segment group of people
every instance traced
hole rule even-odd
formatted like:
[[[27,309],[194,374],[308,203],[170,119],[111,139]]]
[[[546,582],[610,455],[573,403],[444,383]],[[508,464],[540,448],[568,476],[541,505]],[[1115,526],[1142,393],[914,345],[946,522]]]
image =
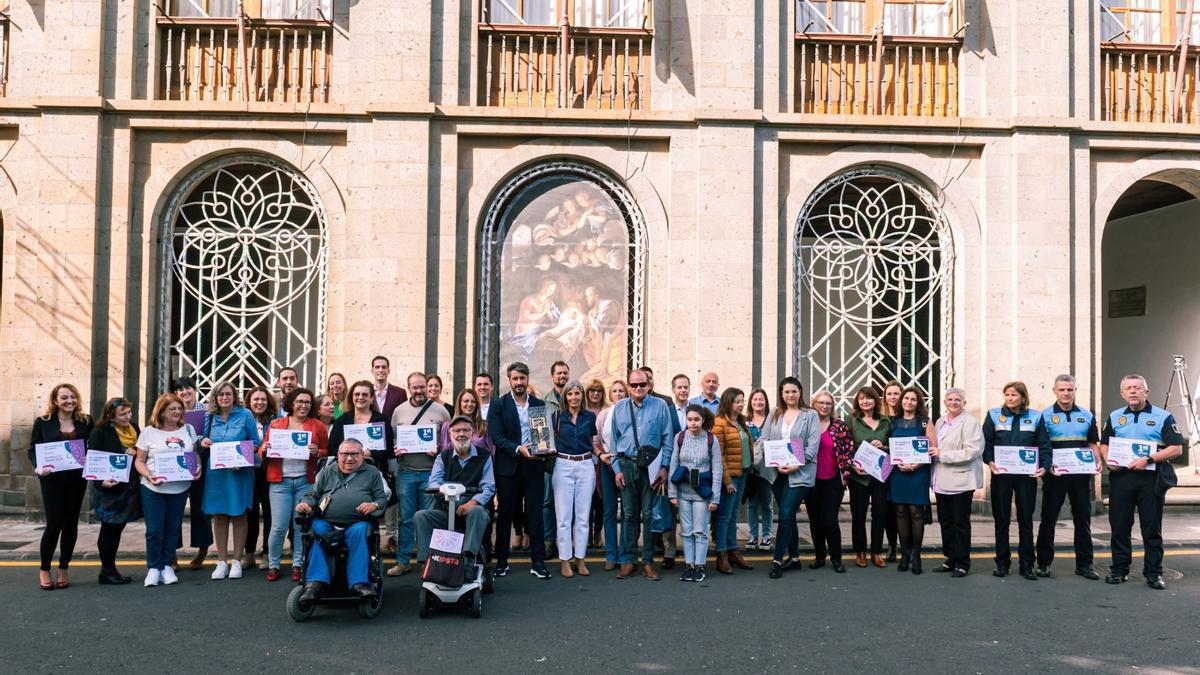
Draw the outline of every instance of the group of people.
[[[78,389],[67,383],[52,388],[45,414],[34,421],[29,457],[40,479],[47,522],[41,544],[40,587],[65,589],[87,482],[80,471],[53,471],[34,460],[37,444],[86,439],[87,449],[130,454],[135,475],[128,482],[94,481],[92,502],[100,529],[101,584],[130,583],[115,564],[124,525],[138,518],[146,519],[146,586],[175,583],[185,506],[190,500],[192,569],[201,569],[215,543],[214,579],[236,578],[258,565],[271,581],[280,579],[285,539],[293,537],[291,579],[300,581],[305,563],[295,517],[325,503],[351,480],[358,482],[333,505],[343,522],[317,522],[316,527],[347,526],[358,516],[382,516],[394,562],[386,574],[403,576],[425,561],[432,529],[445,526],[445,511],[427,489],[448,482],[466,482],[478,492],[459,509],[467,557],[491,560],[495,576],[506,576],[513,552],[527,547],[534,577],[550,579],[547,557],[556,551],[563,577],[588,576],[587,549],[603,540],[606,572],[655,580],[678,563],[677,539],[682,541],[682,581],[704,581],[711,545],[719,574],[752,569],[737,539],[740,508],[747,506],[748,548],[771,552],[770,579],[799,568],[797,512],[805,505],[816,556],[808,567],[846,572],[838,513],[849,489],[853,564],[921,574],[923,534],[935,504],[945,560],[934,571],[961,578],[970,572],[972,498],[991,472],[991,510],[995,525],[995,577],[1013,573],[1009,531],[1016,502],[1018,574],[1029,581],[1051,576],[1056,519],[1069,498],[1074,525],[1075,575],[1100,579],[1093,565],[1091,514],[1096,473],[1109,467],[1112,561],[1107,583],[1123,583],[1130,573],[1132,524],[1137,510],[1145,549],[1143,574],[1149,587],[1162,589],[1162,512],[1171,459],[1182,453],[1183,440],[1170,413],[1149,404],[1146,379],[1134,374],[1120,381],[1125,404],[1098,424],[1094,415],[1076,403],[1075,378],[1061,374],[1053,384],[1055,403],[1043,410],[1033,409],[1025,383],[1004,385],[1003,404],[989,411],[982,423],[967,411],[963,389],[946,390],[941,418],[932,419],[922,390],[895,382],[858,389],[844,418],[827,390],[806,397],[800,380],[788,376],[779,383],[774,408],[762,388],[721,390],[718,374],[704,373],[696,396],[687,374],[672,377],[669,395],[655,391],[654,372],[644,366],[613,382],[572,380],[568,364],[555,362],[544,395],[532,390],[528,366],[516,361],[505,368],[508,392],[496,398],[492,375],[480,373],[448,403],[441,400],[441,377],[413,371],[403,388],[390,383],[390,361],[379,355],[371,362],[372,378],[353,382],[334,372],[320,395],[300,385],[295,369],[280,370],[274,389],[256,385],[241,396],[228,381],[212,388],[201,406],[193,381],[181,377],[155,403],[144,428],[139,428],[128,398],[106,400],[95,423],[84,411]],[[929,463],[888,461],[889,471],[876,476],[854,458],[865,445],[887,454],[895,439],[914,439],[926,449]],[[215,443],[251,442],[255,466],[208,470],[208,451]],[[191,449],[201,458],[191,481],[159,479],[155,457]],[[309,433],[307,459],[270,457],[272,429]],[[439,429],[437,443],[426,452],[403,452],[396,440],[397,429],[417,425]],[[1095,474],[1062,474],[1054,463],[1055,449],[1091,451]],[[995,454],[1016,447],[1037,452],[1036,471],[1010,474]],[[1107,461],[1112,438],[1143,440],[1150,452],[1122,465]],[[551,454],[539,454],[530,410],[548,412],[555,445]],[[385,450],[368,450],[348,426],[382,425]],[[324,556],[314,552],[308,571],[310,600],[329,579]],[[357,592],[369,595],[364,563],[349,570]],[[765,449],[783,441],[795,459],[781,463]],[[1039,481],[1043,490],[1041,526],[1034,537],[1033,519]],[[55,548],[60,552],[57,578],[50,577]],[[363,530],[347,538],[361,551]],[[325,457],[337,460],[321,471]]]

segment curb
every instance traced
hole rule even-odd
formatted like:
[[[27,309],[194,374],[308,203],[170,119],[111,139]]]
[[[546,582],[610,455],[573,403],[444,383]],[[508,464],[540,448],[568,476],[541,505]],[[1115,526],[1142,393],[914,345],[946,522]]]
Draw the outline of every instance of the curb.
[[[0,551],[0,562],[27,562],[40,560],[40,554],[36,551]],[[1200,539],[1195,540],[1163,542],[1164,551],[1191,549],[1200,549]],[[117,557],[118,561],[145,561],[144,551],[121,551]],[[99,556],[97,551],[76,552],[72,562],[99,562]],[[601,549],[589,549],[587,561],[605,562],[605,551]],[[983,546],[970,549],[972,556],[995,553],[995,546]],[[748,559],[759,558],[766,560],[767,551],[749,550],[742,549],[747,553]],[[1110,553],[1112,549],[1110,544],[1096,544],[1093,548],[1095,554]],[[801,557],[812,558],[816,549],[810,546],[801,546],[799,550]],[[923,554],[941,553],[941,545],[926,545],[921,548]],[[1059,546],[1055,548],[1056,555],[1073,555],[1074,549],[1069,546]],[[182,557],[190,557],[192,549],[179,549]],[[1133,547],[1135,555],[1143,551],[1139,542],[1135,542]],[[528,554],[522,553],[511,558],[518,563]],[[290,558],[283,558],[281,562],[291,563]],[[655,553],[655,559],[661,559],[661,554]],[[206,561],[205,566],[209,567],[213,564]],[[384,560],[391,560],[389,553]],[[853,553],[849,551],[848,556],[852,557]]]

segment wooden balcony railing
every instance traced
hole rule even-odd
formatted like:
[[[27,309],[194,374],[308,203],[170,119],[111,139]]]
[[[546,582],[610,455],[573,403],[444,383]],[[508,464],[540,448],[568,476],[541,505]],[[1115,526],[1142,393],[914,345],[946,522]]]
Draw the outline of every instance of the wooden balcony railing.
[[[488,106],[595,109],[648,109],[652,34],[649,30],[637,29],[499,25],[480,24],[479,104]]]
[[[1145,45],[1101,44],[1101,57],[1103,78],[1101,88],[1101,119],[1108,121],[1137,122],[1175,122],[1193,124],[1200,121],[1200,56],[1194,49],[1188,51],[1186,60],[1181,63],[1178,47],[1171,45]]]
[[[795,111],[805,113],[940,117],[958,116],[958,60],[962,41],[957,38],[925,37],[886,37],[797,34],[795,52]]]
[[[237,19],[213,18],[179,18],[159,17],[159,73],[158,98],[168,100],[299,102],[329,102],[331,95],[333,26],[327,21],[246,19],[240,25]]]

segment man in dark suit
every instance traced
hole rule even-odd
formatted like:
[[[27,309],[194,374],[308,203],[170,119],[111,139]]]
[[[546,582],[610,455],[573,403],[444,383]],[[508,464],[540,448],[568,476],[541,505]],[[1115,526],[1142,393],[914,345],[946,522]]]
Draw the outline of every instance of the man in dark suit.
[[[408,396],[404,388],[389,384],[390,362],[386,356],[378,355],[371,360],[371,367],[374,384],[373,394],[376,404],[384,418],[390,421],[396,408],[407,400]],[[398,508],[394,502],[385,511],[385,527],[387,535],[386,550],[391,553],[396,553],[397,543],[399,519]],[[393,477],[398,468],[396,461],[393,457],[386,465],[377,468],[383,472],[387,485],[394,485]]]
[[[378,354],[372,359],[371,366],[374,382],[374,394],[377,406],[385,419],[390,420],[393,413],[398,406],[407,400],[407,393],[404,388],[389,384],[388,380],[390,373],[390,362],[388,358]]]
[[[492,402],[488,416],[488,431],[495,445],[494,470],[497,489],[498,507],[496,531],[496,576],[505,576],[509,570],[508,560],[512,522],[521,500],[525,500],[524,509],[527,519],[526,532],[530,538],[531,574],[541,579],[549,579],[551,575],[546,568],[542,505],[545,477],[545,465],[543,460],[530,453],[530,435],[529,409],[546,405],[542,401],[528,394],[529,369],[525,363],[516,362],[509,365],[507,370],[510,392]]]

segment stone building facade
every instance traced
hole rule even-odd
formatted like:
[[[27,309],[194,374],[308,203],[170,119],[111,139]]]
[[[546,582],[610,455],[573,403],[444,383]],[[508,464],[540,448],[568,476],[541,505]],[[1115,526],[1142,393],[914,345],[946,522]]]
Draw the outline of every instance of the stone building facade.
[[[631,362],[648,362],[659,373],[718,371],[724,385],[773,387],[787,373],[846,397],[859,385],[895,375],[937,393],[951,385],[965,387],[974,412],[998,404],[1005,381],[1027,380],[1037,404],[1048,405],[1054,375],[1075,373],[1084,405],[1112,408],[1123,370],[1145,371],[1160,404],[1176,353],[1200,360],[1195,264],[1199,248],[1200,145],[1196,50],[1180,53],[1174,3],[1164,1],[1159,24],[1097,1],[933,0],[750,2],[731,0],[575,1],[563,8],[552,0],[228,0],[11,2],[4,17],[3,95],[0,99],[0,354],[0,495],[7,510],[36,509],[40,498],[25,455],[31,424],[55,382],[75,382],[94,413],[106,397],[127,395],[143,418],[169,375],[193,371],[203,380],[269,381],[278,365],[297,365],[310,385],[334,370],[359,380],[376,352],[392,357],[394,380],[415,369],[439,372],[454,390],[515,352],[543,359],[558,349],[603,378]],[[1110,319],[1110,290],[1122,306]]]

